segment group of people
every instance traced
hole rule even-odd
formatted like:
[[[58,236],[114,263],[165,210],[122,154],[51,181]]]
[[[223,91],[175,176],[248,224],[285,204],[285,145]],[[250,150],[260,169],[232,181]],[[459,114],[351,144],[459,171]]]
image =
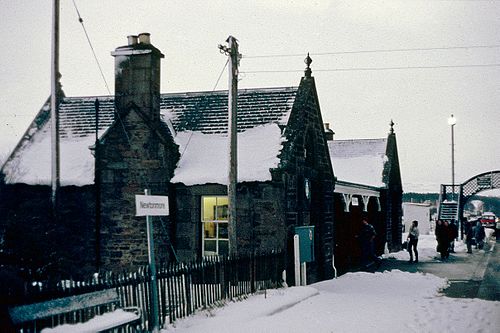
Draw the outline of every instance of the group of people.
[[[454,253],[454,244],[455,240],[458,236],[458,228],[455,223],[446,221],[439,220],[436,223],[435,234],[437,242],[437,252],[439,252],[442,260],[448,259],[450,253]],[[410,255],[409,263],[418,263],[418,252],[417,247],[419,235],[418,221],[413,221],[408,233],[407,244],[407,249]]]
[[[466,237],[467,253],[472,253],[472,246],[474,243],[477,249],[483,249],[484,245],[484,241],[486,234],[483,226],[480,221],[477,221],[475,225],[471,222],[466,223],[465,226]]]
[[[441,259],[444,260],[448,259],[450,252],[454,254],[454,244],[455,240],[458,236],[458,228],[456,224],[452,222],[451,223],[447,221],[437,220],[435,228],[435,234],[438,245],[437,246],[437,250],[441,255]]]
[[[456,223],[444,220],[437,220],[435,228],[435,234],[437,242],[437,251],[441,256],[441,260],[445,260],[449,258],[449,254],[454,252],[454,246],[455,240],[458,236],[458,227]],[[379,266],[381,259],[375,255],[374,246],[374,241],[376,234],[374,227],[370,224],[366,218],[362,218],[362,227],[358,236],[357,236],[360,243],[362,258],[361,256],[362,265],[366,267],[374,263]],[[484,245],[485,233],[484,226],[478,221],[475,226],[471,223],[465,223],[467,252],[472,254],[472,245],[475,244],[477,249],[482,249]],[[407,247],[410,256],[409,263],[418,263],[418,251],[417,246],[420,233],[418,226],[418,221],[414,220],[408,232]]]

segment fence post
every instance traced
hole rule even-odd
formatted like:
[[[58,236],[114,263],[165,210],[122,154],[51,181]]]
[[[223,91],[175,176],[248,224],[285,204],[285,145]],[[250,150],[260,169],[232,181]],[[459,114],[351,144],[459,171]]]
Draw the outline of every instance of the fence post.
[[[251,292],[254,293],[255,293],[256,289],[256,266],[257,262],[256,261],[256,257],[254,253],[252,253],[251,256]]]

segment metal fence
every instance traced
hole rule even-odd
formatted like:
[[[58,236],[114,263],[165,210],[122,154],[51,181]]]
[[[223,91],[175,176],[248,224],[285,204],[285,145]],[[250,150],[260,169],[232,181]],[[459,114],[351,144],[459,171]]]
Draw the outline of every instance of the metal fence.
[[[284,252],[274,252],[241,257],[210,257],[203,260],[186,263],[168,263],[159,267],[157,273],[157,280],[159,300],[159,322],[162,327],[166,323],[173,323],[176,319],[188,316],[197,310],[215,306],[229,300],[253,293],[259,290],[277,288],[282,286],[282,273],[286,266]],[[120,296],[120,307],[136,306],[141,308],[143,314],[142,323],[142,329],[150,329],[152,307],[151,294],[151,277],[148,267],[144,267],[133,273],[109,274],[102,274],[86,281],[64,281],[52,286],[45,283],[30,283],[26,285],[24,303],[35,303],[57,298],[87,293],[93,291],[115,288]],[[45,326],[51,326],[55,324],[81,322],[89,319],[102,310],[90,310],[77,313],[71,313],[34,324],[39,328]]]

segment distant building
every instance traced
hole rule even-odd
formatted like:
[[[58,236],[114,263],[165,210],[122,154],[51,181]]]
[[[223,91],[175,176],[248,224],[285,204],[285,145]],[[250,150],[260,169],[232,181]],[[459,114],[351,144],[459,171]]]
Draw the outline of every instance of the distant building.
[[[403,202],[403,211],[404,231],[408,233],[410,226],[411,228],[412,221],[416,220],[420,223],[418,224],[420,234],[429,234],[431,230],[431,203],[421,203]]]
[[[114,50],[116,79],[114,96],[63,97],[60,106],[61,146],[61,187],[59,219],[55,225],[49,213],[50,155],[50,112],[48,104],[43,107],[2,169],[0,212],[6,218],[1,226],[7,248],[28,260],[32,256],[58,267],[63,275],[100,269],[119,271],[139,267],[147,262],[147,243],[144,218],[135,217],[134,196],[149,188],[153,195],[169,195],[170,216],[154,220],[157,257],[159,261],[200,259],[204,256],[228,254],[229,244],[227,213],[227,91],[197,92],[160,94],[160,60],[164,55],[149,42],[149,34],[141,34],[138,41]],[[277,250],[285,251],[291,268],[293,237],[296,226],[314,226],[316,260],[308,266],[308,282],[333,277],[332,259],[344,270],[356,264],[360,256],[355,237],[362,214],[368,215],[378,232],[378,253],[387,245],[392,250],[398,250],[401,243],[401,181],[394,130],[384,139],[369,141],[353,141],[349,144],[329,140],[333,133],[324,129],[315,83],[309,63],[298,87],[241,89],[238,98],[238,167],[236,243],[237,254]],[[98,140],[95,139],[95,101],[99,104]],[[350,160],[343,160],[341,148],[357,152]],[[24,234],[34,233],[38,236],[33,243]],[[375,168],[368,173],[361,169],[369,165]],[[344,169],[343,162],[350,164],[351,168]],[[364,147],[361,153],[355,146]]]

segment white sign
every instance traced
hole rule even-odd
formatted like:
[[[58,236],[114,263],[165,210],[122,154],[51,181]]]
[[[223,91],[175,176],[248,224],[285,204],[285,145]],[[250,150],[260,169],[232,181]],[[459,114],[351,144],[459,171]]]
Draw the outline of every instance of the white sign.
[[[352,198],[351,202],[352,206],[358,206],[359,204],[358,198],[356,197],[352,197]]]
[[[164,216],[169,215],[169,211],[168,196],[162,196],[140,195],[136,195],[136,216]]]
[[[486,188],[492,188],[491,183],[491,177],[490,175],[487,175],[479,177],[478,176],[477,181],[478,187],[483,189]]]

